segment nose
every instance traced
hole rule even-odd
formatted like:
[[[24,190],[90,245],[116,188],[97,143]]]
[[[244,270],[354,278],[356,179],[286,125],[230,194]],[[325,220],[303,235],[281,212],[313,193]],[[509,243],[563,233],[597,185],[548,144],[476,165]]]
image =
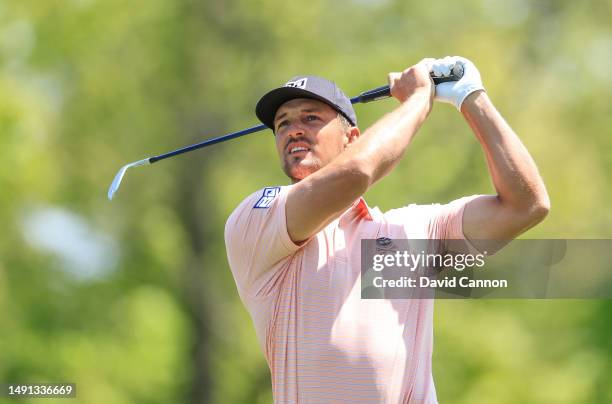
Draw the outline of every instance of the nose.
[[[285,131],[287,136],[293,138],[297,137],[302,136],[306,133],[303,127],[300,122],[292,121],[294,122],[289,123],[289,124]]]
[[[284,127],[279,130],[275,134],[276,139],[284,146],[289,142],[298,138],[302,138],[306,135],[306,131],[302,124],[298,122],[290,122]]]
[[[275,134],[276,142],[279,146],[283,152],[288,145],[297,141],[306,141],[307,132],[303,125],[299,122],[294,121],[289,123],[285,126],[279,131]]]

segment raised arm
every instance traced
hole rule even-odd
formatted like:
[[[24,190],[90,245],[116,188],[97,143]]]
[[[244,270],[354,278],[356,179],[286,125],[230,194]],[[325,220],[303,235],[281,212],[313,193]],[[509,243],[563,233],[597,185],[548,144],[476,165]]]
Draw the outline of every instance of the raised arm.
[[[508,240],[514,238],[544,219],[550,208],[550,201],[543,181],[531,156],[518,137],[496,109],[486,93],[478,91],[468,96],[461,107],[461,111],[478,139],[486,156],[489,172],[497,193],[495,196],[483,196],[470,201],[464,210],[463,225],[465,236],[472,240]]]
[[[287,229],[292,240],[298,242],[310,238],[342,213],[374,183],[392,170],[400,160],[413,137],[431,111],[433,96],[433,84],[429,75],[428,61],[423,61],[399,73],[390,73],[389,78],[391,94],[401,102],[400,106],[385,116],[360,136],[357,128],[349,128],[341,134],[343,140],[337,155],[326,164],[306,175],[297,173],[305,178],[296,177],[299,182],[292,186],[287,198],[286,207]],[[321,136],[335,136],[330,132],[322,129],[335,124],[322,116],[313,116],[308,112],[302,115],[288,109],[280,122],[275,121],[278,150],[282,151],[286,144],[295,139],[295,145],[312,146],[310,152],[325,154],[317,145],[329,141]],[[316,144],[308,144],[312,139],[316,139]],[[276,116],[284,114],[280,109]],[[315,125],[311,131],[309,125]],[[304,140],[305,145],[298,142]],[[315,123],[321,118],[320,124]]]
[[[459,62],[463,65],[464,73],[460,81],[436,85],[436,100],[453,104],[463,114],[479,141],[485,154],[488,167],[497,195],[483,196],[471,200],[465,207],[463,217],[463,233],[478,249],[491,251],[503,246],[504,242],[514,238],[541,221],[548,213],[550,206],[549,198],[543,181],[531,156],[518,137],[496,109],[484,90],[478,69],[471,61],[460,57],[448,57],[434,62],[432,68],[435,74],[447,74],[449,67]]]

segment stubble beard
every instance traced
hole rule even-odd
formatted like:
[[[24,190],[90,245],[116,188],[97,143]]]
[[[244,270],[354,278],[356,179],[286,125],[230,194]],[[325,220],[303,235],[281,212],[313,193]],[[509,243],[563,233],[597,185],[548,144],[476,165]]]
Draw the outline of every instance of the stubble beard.
[[[295,163],[285,160],[283,170],[287,176],[291,179],[292,183],[296,183],[300,181],[315,172],[319,170],[321,166],[320,162],[316,159],[310,159],[308,160],[302,160]]]

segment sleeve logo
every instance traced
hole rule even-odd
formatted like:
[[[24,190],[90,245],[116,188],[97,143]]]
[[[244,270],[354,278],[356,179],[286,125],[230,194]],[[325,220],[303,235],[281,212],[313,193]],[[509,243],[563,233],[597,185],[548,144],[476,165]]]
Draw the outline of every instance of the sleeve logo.
[[[263,189],[263,193],[259,200],[258,200],[254,206],[254,208],[261,208],[266,209],[270,207],[272,203],[275,198],[280,192],[281,187],[267,187]]]

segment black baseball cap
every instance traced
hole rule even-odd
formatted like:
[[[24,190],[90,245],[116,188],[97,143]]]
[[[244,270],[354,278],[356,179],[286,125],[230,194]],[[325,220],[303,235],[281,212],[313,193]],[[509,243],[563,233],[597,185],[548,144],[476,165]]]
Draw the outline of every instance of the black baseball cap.
[[[335,83],[326,79],[316,76],[308,75],[310,76],[297,76],[292,78],[281,87],[272,90],[267,93],[258,101],[255,111],[256,115],[262,123],[274,130],[274,118],[277,111],[283,103],[296,98],[308,98],[318,100],[327,104],[343,115],[353,126],[357,125],[356,115],[349,98],[344,93]]]

